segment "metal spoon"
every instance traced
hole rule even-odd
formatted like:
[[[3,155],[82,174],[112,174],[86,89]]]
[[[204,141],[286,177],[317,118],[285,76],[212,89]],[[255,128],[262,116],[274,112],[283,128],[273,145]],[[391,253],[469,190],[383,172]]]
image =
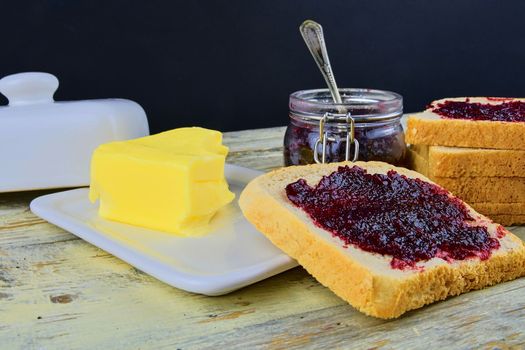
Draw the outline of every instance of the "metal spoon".
[[[314,21],[310,20],[305,20],[300,27],[300,32],[308,48],[320,70],[327,84],[333,100],[337,104],[342,104],[342,100],[335,79],[330,63],[325,43],[322,26]],[[359,142],[354,136],[354,120],[344,106],[336,106],[339,113],[346,114],[347,130],[345,156],[346,161],[350,160],[350,145],[354,143],[354,152],[352,161],[357,161],[359,153]],[[326,149],[328,141],[336,141],[336,139],[329,136],[327,131],[324,130],[324,124],[329,116],[327,112],[320,122],[320,132],[319,137],[316,141],[314,148],[314,159],[316,163],[325,163],[326,159]],[[322,156],[319,160],[318,151],[318,145],[322,145]]]
[[[317,22],[310,20],[305,20],[300,26],[300,32],[308,48],[321,72],[328,86],[330,92],[335,103],[339,104],[343,103],[335,80],[335,78],[330,63],[325,43],[322,26]]]

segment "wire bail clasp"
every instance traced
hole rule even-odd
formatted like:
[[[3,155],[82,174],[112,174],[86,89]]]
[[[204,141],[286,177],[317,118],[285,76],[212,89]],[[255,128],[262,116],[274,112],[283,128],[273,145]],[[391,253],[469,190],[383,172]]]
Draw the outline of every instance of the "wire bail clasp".
[[[336,115],[326,112],[320,120],[319,125],[319,137],[316,141],[314,147],[314,159],[316,163],[321,164],[326,163],[326,150],[328,141],[333,142],[337,141],[337,139],[329,135],[327,131],[325,131],[325,124],[328,122],[339,121]],[[352,161],[353,163],[358,159],[359,151],[359,143],[357,139],[355,139],[355,122],[350,113],[347,113],[345,118],[346,124],[346,130],[345,161],[350,161],[350,148],[353,143],[355,146]],[[321,144],[321,161],[319,158],[319,147]]]

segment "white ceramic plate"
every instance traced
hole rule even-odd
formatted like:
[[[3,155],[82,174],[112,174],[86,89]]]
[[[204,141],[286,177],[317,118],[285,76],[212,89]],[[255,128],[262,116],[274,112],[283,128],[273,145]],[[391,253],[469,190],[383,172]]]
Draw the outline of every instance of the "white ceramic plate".
[[[250,180],[261,174],[261,172],[227,164],[225,174],[231,189],[236,193],[236,200],[221,210],[213,219],[213,231],[204,236],[192,238],[179,237],[165,233],[118,223],[100,218],[97,214],[98,206],[90,203],[88,199],[88,188],[83,188],[46,195],[33,200],[30,206],[32,211],[38,216],[66,230],[168,284],[187,291],[209,295],[222,295],[295,267],[297,263],[274,246],[244,218],[238,206],[237,200],[241,191]]]

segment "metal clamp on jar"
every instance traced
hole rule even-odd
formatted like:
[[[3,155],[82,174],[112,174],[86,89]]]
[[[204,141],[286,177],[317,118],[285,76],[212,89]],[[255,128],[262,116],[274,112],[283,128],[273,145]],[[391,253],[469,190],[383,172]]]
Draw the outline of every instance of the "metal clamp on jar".
[[[316,163],[326,163],[326,156],[327,142],[337,142],[336,138],[329,135],[329,134],[325,129],[325,124],[333,121],[337,122],[341,115],[335,115],[326,112],[319,122],[319,137],[314,146],[314,159]],[[350,148],[353,143],[354,145],[354,149],[352,161],[356,161],[358,159],[359,147],[359,142],[355,138],[355,123],[349,112],[345,118],[347,128],[346,132],[345,153],[345,160],[350,161]],[[319,158],[318,153],[319,145],[321,145],[321,161]]]
[[[403,100],[399,94],[387,91],[366,89],[339,89],[342,103],[334,103],[328,89],[306,90],[295,92],[290,95],[289,110],[290,121],[284,138],[284,159],[285,165],[297,165],[343,161],[348,160],[353,161],[360,160],[365,161],[374,160],[383,161],[396,165],[403,165],[406,148],[401,121],[403,110]]]

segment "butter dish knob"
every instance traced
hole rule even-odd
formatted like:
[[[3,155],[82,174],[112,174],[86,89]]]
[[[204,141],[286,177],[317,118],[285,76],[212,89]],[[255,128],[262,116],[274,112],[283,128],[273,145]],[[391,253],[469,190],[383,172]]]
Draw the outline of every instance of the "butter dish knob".
[[[0,80],[0,91],[9,101],[9,106],[14,106],[54,102],[53,96],[59,85],[58,79],[52,74],[41,72],[26,72],[6,76]]]

